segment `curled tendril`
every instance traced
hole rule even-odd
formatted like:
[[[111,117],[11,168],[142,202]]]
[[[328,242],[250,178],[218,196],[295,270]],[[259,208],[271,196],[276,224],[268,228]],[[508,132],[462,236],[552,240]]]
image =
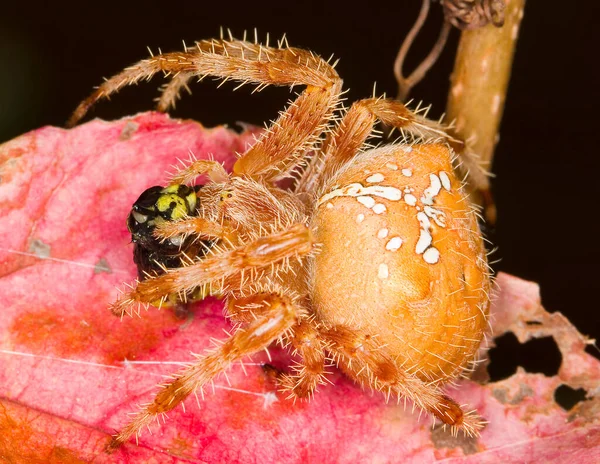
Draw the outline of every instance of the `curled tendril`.
[[[394,66],[394,72],[398,85],[398,100],[406,101],[411,90],[425,75],[434,64],[444,48],[451,26],[464,30],[482,27],[490,23],[497,27],[501,27],[504,23],[505,0],[439,0],[444,10],[445,19],[437,41],[427,56],[409,76],[405,77],[403,72],[404,60],[416,37],[423,25],[428,15],[431,0],[422,0],[422,5],[418,17],[410,31],[407,35],[397,55]]]
[[[463,30],[467,30],[479,28],[491,23],[497,27],[501,27],[504,23],[505,0],[442,0],[442,4],[446,21],[458,28]]]

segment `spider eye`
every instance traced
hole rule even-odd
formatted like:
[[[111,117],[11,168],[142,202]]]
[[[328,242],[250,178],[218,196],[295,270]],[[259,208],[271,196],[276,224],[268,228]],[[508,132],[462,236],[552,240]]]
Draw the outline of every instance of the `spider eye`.
[[[230,199],[234,196],[232,191],[230,190],[225,190],[220,193],[220,201],[223,202]]]

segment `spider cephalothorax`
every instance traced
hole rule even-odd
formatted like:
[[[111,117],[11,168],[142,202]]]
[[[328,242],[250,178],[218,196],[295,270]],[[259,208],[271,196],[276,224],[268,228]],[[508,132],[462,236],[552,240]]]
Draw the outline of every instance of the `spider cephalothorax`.
[[[114,449],[162,413],[172,409],[236,361],[265,348],[277,340],[292,347],[302,361],[279,379],[292,398],[309,398],[326,375],[325,366],[332,361],[362,385],[407,399],[454,429],[476,435],[483,423],[474,412],[466,412],[440,389],[472,366],[487,325],[490,279],[476,213],[455,174],[452,163],[470,156],[461,142],[449,137],[443,126],[420,117],[396,101],[376,97],[359,101],[346,110],[340,109],[341,80],[331,65],[308,51],[288,47],[272,48],[244,41],[209,40],[179,53],[161,54],[139,62],[104,82],[76,111],[71,121],[76,123],[96,100],[160,71],[172,76],[160,99],[159,109],[166,110],[191,78],[210,76],[259,85],[305,85],[304,91],[236,162],[230,175],[215,161],[196,160],[176,174],[164,192],[179,191],[187,184],[191,190],[198,175],[208,176],[208,182],[196,194],[200,207],[178,217],[170,216],[156,225],[153,234],[174,244],[209,240],[211,246],[138,283],[111,307],[115,315],[130,313],[135,307],[167,301],[171,295],[218,293],[226,297],[226,312],[238,328],[217,350],[191,364],[162,388],[156,397],[113,440],[109,448]],[[377,120],[407,132],[411,138],[373,150],[364,146]],[[279,189],[276,181],[287,176],[295,177],[293,188]]]

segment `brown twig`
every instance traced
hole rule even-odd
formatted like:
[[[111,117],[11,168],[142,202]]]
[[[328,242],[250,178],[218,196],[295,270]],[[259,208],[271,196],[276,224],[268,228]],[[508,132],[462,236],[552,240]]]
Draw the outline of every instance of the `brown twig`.
[[[513,57],[525,0],[506,0],[506,8],[503,12],[504,25],[499,28],[494,26],[494,22],[478,29],[467,28],[462,32],[452,75],[446,114],[448,121],[454,121],[454,132],[457,137],[466,141],[472,151],[478,155],[481,167],[486,171],[490,170],[495,146],[498,140],[498,130],[502,115],[512,64]],[[495,210],[489,192],[481,192],[480,202],[486,206],[486,215],[489,221],[493,223],[495,219]],[[473,6],[489,13],[495,1],[491,0]],[[474,4],[474,1],[456,0],[451,1],[445,0],[443,5],[446,9],[451,4]],[[484,8],[484,3],[489,3],[488,7]]]

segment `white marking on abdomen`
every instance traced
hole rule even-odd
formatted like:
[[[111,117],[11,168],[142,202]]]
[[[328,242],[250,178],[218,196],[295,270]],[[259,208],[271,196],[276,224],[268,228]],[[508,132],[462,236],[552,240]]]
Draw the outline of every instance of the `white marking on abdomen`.
[[[374,205],[372,209],[375,214],[381,214],[385,212],[387,208],[383,204],[379,203],[378,203]]]
[[[432,173],[429,177],[430,177],[430,186],[424,190],[423,195],[421,198],[422,203],[429,205],[433,204],[433,200],[439,193],[441,189],[442,185],[440,179],[437,175]]]
[[[451,187],[451,183],[449,177],[446,172],[442,171],[439,173],[439,177],[441,181],[442,185],[446,190],[450,191]]]
[[[346,186],[334,190],[322,196],[317,203],[317,207],[335,197],[360,197],[371,196],[383,198],[392,201],[398,201],[401,199],[402,193],[397,187],[376,185],[365,187],[358,183],[353,183]]]
[[[430,233],[430,229],[431,225],[429,219],[424,212],[417,213],[417,218],[421,226],[420,235],[416,245],[415,252],[418,254],[423,254],[427,248],[431,245],[432,241],[432,237]]]
[[[431,246],[425,251],[423,255],[423,259],[429,264],[434,264],[438,262],[439,260],[440,254],[438,250],[435,247]]]
[[[368,177],[366,180],[369,183],[376,183],[381,182],[384,180],[384,176],[380,173],[376,173]]]
[[[378,277],[383,280],[388,278],[389,274],[389,270],[387,265],[384,263],[383,263],[379,265],[378,272]]]
[[[372,197],[368,196],[359,196],[358,198],[357,196],[357,201],[362,204],[368,208],[372,208],[375,204],[376,203],[374,199]]]
[[[417,215],[421,228],[420,235],[415,248],[415,252],[418,254],[423,254],[424,261],[429,264],[434,264],[439,261],[440,253],[434,246],[431,246],[432,242],[432,237],[430,232],[431,224],[427,215],[420,211]]]
[[[397,251],[401,246],[403,242],[401,238],[399,237],[392,237],[387,243],[385,248],[389,251]]]
[[[416,197],[414,195],[410,194],[406,194],[404,198],[406,203],[410,206],[415,206],[417,201]]]
[[[492,107],[491,109],[493,114],[495,115],[498,111],[500,107],[501,101],[501,97],[499,94],[495,94],[492,101]]]
[[[441,211],[430,206],[425,206],[424,209],[425,214],[435,222],[438,226],[442,227],[446,227],[445,218],[446,220],[445,213]]]
[[[378,238],[382,239],[386,237],[387,237],[388,233],[388,229],[387,228],[383,228],[378,231],[377,236]]]

